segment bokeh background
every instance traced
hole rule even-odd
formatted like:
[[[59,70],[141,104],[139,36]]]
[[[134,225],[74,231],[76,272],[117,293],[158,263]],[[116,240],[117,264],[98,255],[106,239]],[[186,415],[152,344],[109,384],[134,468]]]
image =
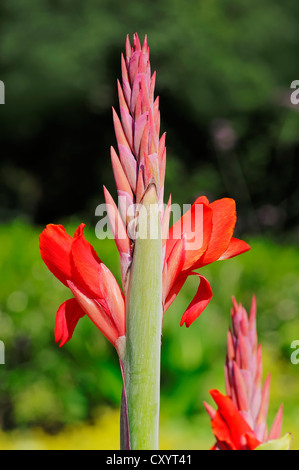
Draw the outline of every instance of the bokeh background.
[[[86,317],[81,320],[71,341],[61,349],[54,342],[55,313],[61,302],[69,298],[69,292],[46,269],[39,255],[38,236],[46,223],[63,223],[71,234],[81,221],[87,224],[86,235],[102,259],[120,280],[118,255],[113,240],[98,240],[95,235],[95,207],[103,201],[103,183],[115,194],[108,147],[114,145],[111,106],[117,107],[116,78],[120,76],[120,53],[124,50],[125,34],[148,34],[152,67],[157,73],[156,94],[160,96],[162,130],[167,132],[167,159],[166,198],[171,193],[175,203],[190,203],[203,193],[211,200],[227,196],[236,199],[238,211],[237,235],[251,243],[252,251],[235,259],[216,263],[203,269],[213,288],[214,297],[202,316],[188,329],[179,327],[179,321],[197,286],[190,280],[165,316],[162,343],[161,421],[160,441],[162,449],[208,449],[214,442],[209,419],[201,402],[208,401],[211,387],[224,391],[223,371],[232,294],[249,309],[253,293],[257,295],[259,340],[263,347],[264,374],[271,372],[272,380],[269,415],[269,425],[280,403],[284,403],[283,432],[293,432],[293,448],[299,449],[299,365],[290,363],[291,343],[299,338],[298,302],[299,298],[299,193],[298,180],[299,162],[299,107],[290,103],[290,83],[298,78],[299,5],[297,0],[229,1],[203,0],[129,0],[122,2],[111,0],[2,0],[0,7],[0,79],[5,82],[6,104],[0,107],[0,277],[0,339],[5,343],[6,363],[0,367],[0,449],[117,449],[119,445],[119,405],[122,385],[116,352]]]

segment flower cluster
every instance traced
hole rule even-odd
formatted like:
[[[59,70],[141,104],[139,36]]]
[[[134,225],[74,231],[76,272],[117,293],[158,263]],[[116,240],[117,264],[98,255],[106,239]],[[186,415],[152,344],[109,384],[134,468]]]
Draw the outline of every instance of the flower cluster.
[[[102,262],[93,248],[85,238],[83,233],[84,225],[80,224],[73,237],[68,235],[62,225],[49,224],[40,236],[40,249],[43,260],[52,273],[71,290],[74,297],[61,305],[57,312],[55,328],[55,339],[62,346],[71,338],[78,320],[86,314],[111,343],[115,346],[119,337],[125,336],[126,327],[126,293],[134,249],[134,225],[132,221],[136,215],[136,206],[141,202],[148,187],[154,185],[160,206],[164,256],[163,273],[163,308],[165,313],[190,275],[199,277],[200,283],[199,288],[181,320],[181,325],[189,326],[201,313],[212,298],[212,291],[209,282],[195,270],[215,261],[227,259],[249,250],[248,244],[233,237],[234,228],[236,223],[236,209],[234,200],[226,198],[211,203],[203,196],[198,198],[189,210],[169,229],[171,206],[171,198],[164,211],[163,202],[166,158],[165,133],[159,138],[160,124],[159,98],[154,98],[156,73],[151,74],[148,45],[146,36],[142,46],[136,33],[131,47],[128,36],[126,42],[126,57],[121,56],[122,80],[117,82],[119,99],[120,119],[113,108],[113,117],[118,153],[111,146],[111,161],[119,199],[122,203],[118,208],[105,186],[104,192],[110,223],[120,257],[122,280],[122,291],[112,273]],[[197,223],[196,210],[200,205],[202,217]],[[191,243],[194,233],[200,235],[197,242]]]
[[[227,354],[225,368],[226,396],[215,390],[210,391],[211,395],[218,407],[217,412],[205,402],[205,406],[211,418],[212,429],[217,441],[213,448],[223,450],[253,450],[261,444],[270,440],[279,439],[281,431],[282,417],[282,404],[279,409],[269,433],[267,426],[267,418],[269,402],[270,382],[270,374],[262,385],[262,348],[257,342],[256,317],[256,300],[253,296],[249,317],[243,306],[233,299],[233,307],[231,311],[232,329],[228,331],[227,342]]]

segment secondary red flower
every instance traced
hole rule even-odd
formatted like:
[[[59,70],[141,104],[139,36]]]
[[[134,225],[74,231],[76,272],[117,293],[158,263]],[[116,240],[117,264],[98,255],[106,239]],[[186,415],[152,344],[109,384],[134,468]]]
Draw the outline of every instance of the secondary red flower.
[[[269,433],[267,426],[267,418],[269,401],[270,381],[270,374],[262,386],[262,352],[261,347],[257,342],[256,319],[256,301],[254,296],[249,316],[243,306],[233,299],[233,307],[231,311],[232,323],[232,330],[229,330],[227,338],[227,352],[225,370],[226,396],[214,389],[210,392],[218,407],[217,413],[209,404],[205,403],[205,407],[211,418],[211,424],[217,442],[213,449],[228,450],[252,450],[262,443],[280,438],[282,421],[282,405],[279,409]]]
[[[187,327],[199,316],[208,304],[212,297],[212,289],[207,279],[194,271],[217,260],[224,260],[236,256],[249,250],[250,246],[244,241],[232,237],[236,222],[236,208],[234,199],[224,198],[210,203],[206,197],[202,196],[197,199],[188,212],[170,228],[166,245],[164,272],[164,297],[165,301],[164,310],[166,311],[175,298],[189,276],[194,275],[199,277],[200,285],[194,298],[181,319],[181,326],[185,323]]]
[[[73,237],[67,234],[63,226],[50,224],[43,231],[40,236],[40,249],[42,258],[49,269],[60,281],[70,289],[74,297],[64,302],[57,311],[55,327],[55,340],[62,346],[71,339],[74,330],[80,318],[86,314],[111,343],[116,346],[117,339],[125,334],[125,304],[122,292],[114,276],[98,257],[94,249],[86,240],[83,233],[85,225],[81,224],[77,229]]]
[[[254,432],[239,412],[236,406],[230,398],[221,394],[218,390],[209,391],[218,406],[218,410],[216,412],[211,408],[207,410],[210,411],[212,429],[217,441],[216,445],[212,448],[215,450],[253,450],[261,444],[261,443],[256,437]]]

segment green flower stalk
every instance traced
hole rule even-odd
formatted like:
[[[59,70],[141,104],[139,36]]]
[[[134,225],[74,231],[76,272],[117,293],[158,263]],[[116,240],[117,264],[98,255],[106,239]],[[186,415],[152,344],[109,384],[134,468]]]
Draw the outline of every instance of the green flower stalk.
[[[155,186],[151,185],[145,194],[142,203],[142,208],[138,219],[139,227],[146,228],[146,238],[136,238],[134,255],[128,288],[127,309],[126,350],[125,359],[125,380],[128,408],[128,414],[131,449],[158,449],[159,410],[160,396],[160,354],[162,319],[162,249],[160,223],[160,216],[158,208]],[[159,232],[157,238],[152,238],[150,232],[154,228]]]

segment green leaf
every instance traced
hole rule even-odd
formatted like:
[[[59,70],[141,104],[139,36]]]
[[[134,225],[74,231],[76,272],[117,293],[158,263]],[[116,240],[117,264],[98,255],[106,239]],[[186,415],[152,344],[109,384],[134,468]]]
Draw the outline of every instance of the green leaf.
[[[291,434],[287,432],[282,438],[274,440],[271,440],[257,447],[255,450],[290,450],[291,445],[293,438]]]

